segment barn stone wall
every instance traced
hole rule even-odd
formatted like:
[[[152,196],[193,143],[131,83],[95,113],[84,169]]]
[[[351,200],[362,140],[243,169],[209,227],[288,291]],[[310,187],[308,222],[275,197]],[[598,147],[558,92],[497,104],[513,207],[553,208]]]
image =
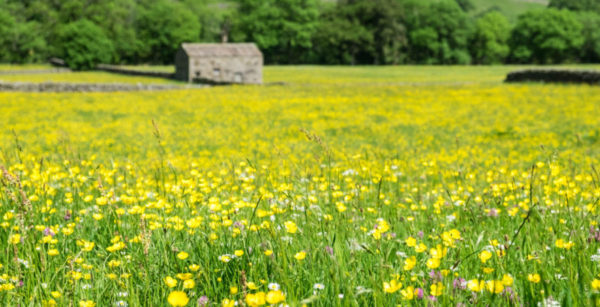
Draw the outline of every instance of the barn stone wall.
[[[241,83],[258,84],[262,83],[262,56],[245,56],[243,57],[203,57],[191,58],[189,63],[188,80],[209,80],[218,83]]]
[[[182,81],[188,82],[192,80],[189,79],[189,70],[188,65],[189,61],[188,56],[183,49],[183,48],[180,47],[177,52],[175,58],[175,79]]]

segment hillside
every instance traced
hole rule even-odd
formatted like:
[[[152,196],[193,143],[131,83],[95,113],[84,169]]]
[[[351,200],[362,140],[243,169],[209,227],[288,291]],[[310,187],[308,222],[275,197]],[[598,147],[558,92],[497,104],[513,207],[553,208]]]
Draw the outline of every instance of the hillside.
[[[518,15],[528,10],[535,9],[543,8],[547,6],[549,0],[471,0],[475,7],[471,13],[475,16],[479,16],[484,14],[490,11],[497,10],[501,12],[505,15],[512,21],[515,21]]]

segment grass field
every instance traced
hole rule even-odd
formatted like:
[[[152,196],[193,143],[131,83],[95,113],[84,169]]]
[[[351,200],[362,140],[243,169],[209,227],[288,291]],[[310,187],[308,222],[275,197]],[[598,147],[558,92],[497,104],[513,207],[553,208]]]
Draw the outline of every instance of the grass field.
[[[253,306],[286,304],[290,306],[499,305],[537,306],[538,302],[585,306],[600,303],[600,232],[598,221],[600,142],[600,86],[501,83],[505,73],[516,67],[266,67],[265,82],[284,81],[287,85],[214,87],[196,90],[113,93],[0,93],[0,187],[0,246],[0,304],[8,306],[203,306]],[[105,79],[104,74],[91,74],[92,78]]]

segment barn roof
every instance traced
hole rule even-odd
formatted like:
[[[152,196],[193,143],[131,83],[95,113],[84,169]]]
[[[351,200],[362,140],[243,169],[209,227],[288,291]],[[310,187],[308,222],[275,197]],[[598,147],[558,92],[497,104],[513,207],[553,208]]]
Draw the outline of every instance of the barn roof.
[[[208,57],[221,56],[219,57],[228,56],[232,57],[241,56],[262,56],[262,54],[258,48],[254,43],[183,43],[181,46],[188,56],[193,57]]]

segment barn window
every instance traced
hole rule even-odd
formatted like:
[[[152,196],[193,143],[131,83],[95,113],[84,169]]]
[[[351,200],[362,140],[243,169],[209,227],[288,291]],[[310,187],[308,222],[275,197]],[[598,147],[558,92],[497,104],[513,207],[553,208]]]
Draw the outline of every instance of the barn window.
[[[215,78],[219,78],[221,74],[220,69],[218,68],[214,68],[213,71],[213,77]]]
[[[243,81],[243,77],[242,73],[238,72],[237,71],[234,75],[234,83],[242,83]]]
[[[201,76],[201,72],[200,71],[196,71],[195,74],[196,78],[199,78]]]

